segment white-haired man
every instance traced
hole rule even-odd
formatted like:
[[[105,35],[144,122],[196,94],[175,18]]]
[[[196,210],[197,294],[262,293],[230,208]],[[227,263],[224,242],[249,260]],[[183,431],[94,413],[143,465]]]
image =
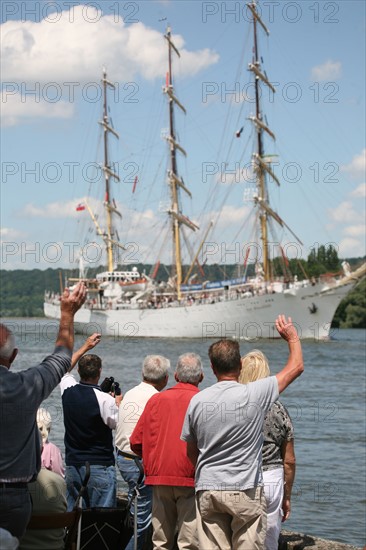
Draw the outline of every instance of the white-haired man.
[[[203,380],[202,359],[195,353],[186,353],[179,357],[175,372],[176,385],[166,391],[153,396],[148,402],[130,439],[132,451],[143,457],[145,473],[145,483],[153,487],[152,523],[153,529],[153,549],[165,549],[174,547],[176,531],[178,528],[177,548],[198,549],[198,540],[196,522],[194,480],[195,469],[187,456],[187,444],[180,439],[183,423],[187,409],[192,397],[199,392],[198,385]]]
[[[36,417],[37,411],[42,401],[47,398],[70,367],[74,340],[74,316],[86,299],[86,289],[84,283],[79,283],[71,293],[67,288],[61,297],[61,315],[59,329],[54,352],[43,360],[41,364],[19,372],[11,372],[10,368],[18,353],[12,333],[5,325],[0,324],[0,398],[1,404],[0,427],[0,439],[2,443],[0,450],[0,526],[19,538],[23,535],[31,515],[32,507],[27,482],[35,480],[41,467],[41,455]]]
[[[135,462],[131,457],[130,437],[149,399],[164,388],[168,381],[168,374],[171,362],[165,357],[158,355],[148,355],[144,360],[142,370],[142,382],[127,392],[124,396],[119,409],[118,422],[116,430],[115,442],[117,451],[117,464],[122,477],[129,486],[129,496],[131,496],[140,475],[140,471]],[[137,503],[137,550],[142,550],[151,521],[152,493],[151,487],[145,485],[143,481],[138,487],[139,491]],[[134,538],[133,536],[125,550],[134,550]],[[134,515],[134,506],[132,505],[130,514]],[[136,457],[139,461],[141,457]]]

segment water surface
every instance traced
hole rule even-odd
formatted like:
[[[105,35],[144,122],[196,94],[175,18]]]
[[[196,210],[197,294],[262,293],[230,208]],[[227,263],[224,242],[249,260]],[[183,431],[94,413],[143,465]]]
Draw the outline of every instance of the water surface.
[[[292,516],[285,525],[287,529],[354,544],[361,547],[365,544],[365,434],[366,430],[365,389],[365,330],[335,330],[331,341],[326,342],[304,341],[303,346],[305,365],[305,373],[282,394],[281,399],[287,407],[294,422],[297,469],[292,502]],[[209,342],[200,340],[118,339],[107,337],[101,341],[96,351],[103,359],[103,376],[114,376],[120,383],[124,392],[140,382],[142,361],[146,354],[163,354],[172,361],[172,373],[177,359],[181,353],[192,351],[201,355],[204,365],[205,377],[201,389],[215,382],[207,356]],[[52,351],[57,323],[43,319],[8,319],[16,334],[20,353],[14,365],[14,370],[23,369],[35,364]],[[262,340],[258,342],[241,342],[241,353],[245,353],[257,346],[268,356],[272,373],[277,373],[287,360],[287,346],[285,342],[276,340]],[[63,449],[64,430],[60,395],[58,387],[44,404],[54,418],[50,439]],[[81,345],[83,338],[77,335],[76,346]],[[168,386],[175,384],[171,374]]]

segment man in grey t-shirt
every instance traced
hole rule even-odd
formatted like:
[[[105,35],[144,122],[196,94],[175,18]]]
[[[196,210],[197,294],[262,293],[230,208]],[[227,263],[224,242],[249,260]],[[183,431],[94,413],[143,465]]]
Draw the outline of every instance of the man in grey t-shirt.
[[[286,366],[275,376],[245,385],[237,383],[242,361],[238,342],[231,340],[221,340],[211,345],[208,351],[212,368],[218,382],[193,397],[188,408],[183,427],[181,438],[187,442],[187,455],[196,467],[195,481],[199,545],[204,549],[234,548],[238,550],[251,550],[263,548],[266,528],[266,508],[261,470],[262,430],[265,413],[286,387],[303,372],[303,365],[301,344],[291,320],[281,315],[276,319],[276,327],[282,338],[288,342],[289,356]]]

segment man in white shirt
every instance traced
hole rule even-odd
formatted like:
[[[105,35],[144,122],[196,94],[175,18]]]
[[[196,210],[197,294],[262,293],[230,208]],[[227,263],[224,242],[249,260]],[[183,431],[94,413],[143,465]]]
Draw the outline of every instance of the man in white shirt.
[[[149,355],[144,359],[142,371],[142,383],[128,391],[124,396],[120,406],[116,431],[115,441],[117,453],[117,464],[122,477],[129,486],[129,496],[131,496],[140,475],[140,471],[134,459],[127,455],[132,455],[130,444],[130,437],[149,399],[164,388],[168,381],[168,374],[170,362],[167,358],[157,355]],[[139,492],[137,504],[137,550],[142,550],[147,530],[151,523],[152,493],[152,486],[146,486],[143,481],[138,488]],[[125,550],[134,550],[134,538],[133,536]],[[132,505],[130,514],[134,515],[134,503]],[[139,456],[135,459],[141,460]]]

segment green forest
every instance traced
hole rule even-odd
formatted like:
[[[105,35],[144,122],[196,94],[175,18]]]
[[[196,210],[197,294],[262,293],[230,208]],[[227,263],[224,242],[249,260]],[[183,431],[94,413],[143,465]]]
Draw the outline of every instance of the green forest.
[[[43,317],[43,300],[45,290],[60,292],[60,280],[64,282],[67,277],[78,277],[78,270],[52,269],[42,270],[35,269],[31,270],[2,270],[0,278],[0,317]],[[275,258],[272,264],[273,273],[277,275],[280,273],[289,280],[295,275],[299,280],[306,278],[317,277],[321,274],[327,273],[338,274],[342,273],[341,262],[336,251],[332,246],[319,246],[317,250],[313,249],[306,260],[285,260],[281,258]],[[332,326],[336,328],[366,328],[366,282],[364,278],[347,296],[340,304],[334,317]],[[205,279],[215,280],[243,276],[243,266],[239,269],[237,265],[223,265],[213,264],[204,266]],[[156,275],[156,280],[167,280],[170,272],[170,266],[160,265]],[[155,267],[148,264],[136,264],[139,271],[151,274]],[[347,260],[353,270],[364,262],[364,258],[353,258]],[[254,264],[249,264],[246,274],[251,277],[254,273]],[[89,269],[88,276],[92,277],[103,268]],[[125,270],[131,266],[118,266],[118,269]]]

